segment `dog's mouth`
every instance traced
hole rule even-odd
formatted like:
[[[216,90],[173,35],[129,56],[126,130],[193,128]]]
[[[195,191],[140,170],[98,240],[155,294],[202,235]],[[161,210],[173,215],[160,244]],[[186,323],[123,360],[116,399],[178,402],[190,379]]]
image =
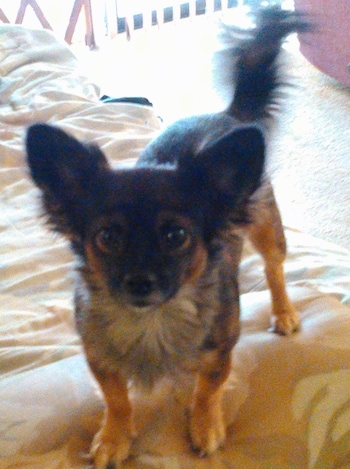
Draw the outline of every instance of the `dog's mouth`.
[[[146,313],[151,310],[158,306],[158,304],[156,303],[149,303],[145,301],[136,301],[130,302],[131,301],[127,302],[127,307],[133,311],[137,313]]]
[[[128,309],[131,309],[137,312],[144,313],[153,309],[155,309],[161,306],[168,301],[171,297],[171,295],[158,290],[152,292],[147,295],[139,296],[141,295],[133,295],[127,292],[123,292],[123,299],[125,304]]]
[[[131,310],[138,313],[142,314],[160,308],[173,299],[177,296],[177,292],[172,290],[173,291],[168,291],[156,290],[146,297],[141,298],[139,297],[126,294],[123,295],[123,299],[126,307]]]
[[[142,299],[133,297],[129,295],[124,296],[124,300],[125,306],[129,309],[134,311],[138,313],[145,313],[161,306],[168,300],[167,296],[160,294],[153,294],[148,297]]]

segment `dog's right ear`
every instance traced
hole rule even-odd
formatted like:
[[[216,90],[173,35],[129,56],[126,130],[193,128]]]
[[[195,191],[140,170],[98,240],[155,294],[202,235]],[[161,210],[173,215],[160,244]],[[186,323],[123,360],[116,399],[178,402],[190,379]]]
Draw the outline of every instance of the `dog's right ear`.
[[[207,202],[207,210],[212,220],[236,219],[245,222],[245,209],[251,196],[261,183],[264,172],[265,156],[265,146],[264,137],[261,130],[256,125],[246,125],[241,127],[234,128],[224,135],[209,143],[193,157],[186,156],[179,160],[179,173],[186,186],[188,191],[194,193],[197,200]]]
[[[26,143],[27,160],[31,175],[35,183],[42,191],[44,198],[44,206],[50,220],[57,230],[67,234],[80,233],[84,224],[84,219],[89,215],[92,205],[96,204],[96,196],[99,192],[100,175],[109,168],[106,158],[97,147],[83,144],[63,131],[55,127],[44,124],[35,124],[28,129]]]

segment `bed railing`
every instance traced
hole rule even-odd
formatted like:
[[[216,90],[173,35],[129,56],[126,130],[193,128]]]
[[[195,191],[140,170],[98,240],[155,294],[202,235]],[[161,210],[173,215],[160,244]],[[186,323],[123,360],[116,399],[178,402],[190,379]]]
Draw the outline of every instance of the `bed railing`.
[[[192,19],[199,16],[206,16],[240,6],[248,6],[253,8],[264,4],[275,3],[283,0],[72,0],[61,5],[62,0],[0,0],[0,23],[10,23],[23,24],[30,27],[38,27],[36,20],[40,21],[42,27],[57,31],[63,23],[65,31],[65,40],[71,45],[79,17],[82,21],[83,11],[85,18],[85,42],[91,48],[95,48],[95,31],[99,36],[107,34],[112,38],[121,33],[125,33],[129,40],[135,30],[142,29],[146,31],[152,27],[160,27],[165,23],[175,23],[184,19]],[[34,13],[34,23],[31,22]],[[294,0],[289,0],[292,4]],[[81,26],[79,30],[81,36]]]
[[[107,17],[109,34],[113,36],[125,31],[129,39],[133,31],[139,29],[147,29],[153,26],[159,26],[169,22],[176,22],[182,19],[191,18],[202,15],[208,15],[244,4],[244,0],[109,0],[107,7]]]

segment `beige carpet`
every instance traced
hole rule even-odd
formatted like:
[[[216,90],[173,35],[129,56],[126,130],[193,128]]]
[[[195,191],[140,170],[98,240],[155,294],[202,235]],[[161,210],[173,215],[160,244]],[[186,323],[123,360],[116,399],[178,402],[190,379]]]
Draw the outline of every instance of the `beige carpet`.
[[[271,151],[273,180],[285,223],[301,229],[327,240],[339,243],[345,247],[350,247],[350,89],[340,85],[317,70],[296,51],[288,55],[288,66],[295,76],[297,87],[290,92]]]
[[[280,117],[280,126],[275,132],[270,154],[271,173],[285,224],[350,248],[350,158],[349,154],[350,138],[350,90],[341,86],[318,71],[305,60],[299,52],[294,38],[286,51],[288,72],[295,86],[290,90]],[[214,20],[201,18],[192,22],[183,20],[177,26],[165,25],[159,30],[155,26],[149,32],[135,32],[130,42],[126,42],[125,35],[103,42],[99,51],[92,52],[76,48],[76,52],[93,80],[101,86],[102,92],[113,96],[130,95],[146,95],[154,104],[157,111],[167,124],[180,117],[222,109],[222,102],[213,91],[211,81],[211,52],[216,48]]]

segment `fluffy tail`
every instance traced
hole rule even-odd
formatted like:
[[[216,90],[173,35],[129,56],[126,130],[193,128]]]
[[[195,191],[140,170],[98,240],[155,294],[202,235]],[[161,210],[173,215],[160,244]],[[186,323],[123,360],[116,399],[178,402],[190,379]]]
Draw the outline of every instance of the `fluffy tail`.
[[[234,74],[230,77],[231,87],[233,82],[235,88],[234,95],[231,103],[227,109],[227,113],[243,122],[251,122],[262,118],[268,115],[269,109],[274,102],[281,84],[278,67],[278,57],[283,39],[291,33],[311,30],[311,25],[304,16],[293,11],[282,10],[279,6],[261,9],[256,19],[256,25],[254,29],[245,32],[245,37],[235,47],[225,51],[225,56],[229,54],[235,58]],[[237,32],[237,28],[226,26],[226,32],[232,36]]]

